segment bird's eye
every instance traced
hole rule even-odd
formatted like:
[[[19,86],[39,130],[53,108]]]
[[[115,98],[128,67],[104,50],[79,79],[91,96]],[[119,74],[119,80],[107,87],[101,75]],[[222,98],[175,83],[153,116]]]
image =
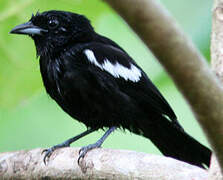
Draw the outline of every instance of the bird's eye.
[[[55,19],[52,19],[48,21],[48,26],[50,29],[54,29],[58,27],[59,23],[59,21]]]

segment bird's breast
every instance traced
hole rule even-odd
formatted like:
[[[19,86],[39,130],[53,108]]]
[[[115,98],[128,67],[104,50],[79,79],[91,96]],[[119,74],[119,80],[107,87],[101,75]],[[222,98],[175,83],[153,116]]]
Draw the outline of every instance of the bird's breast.
[[[41,57],[40,60],[40,69],[42,77],[43,83],[47,92],[53,99],[57,99],[61,94],[60,78],[63,76],[62,63],[57,59],[52,60],[52,59],[44,57]]]

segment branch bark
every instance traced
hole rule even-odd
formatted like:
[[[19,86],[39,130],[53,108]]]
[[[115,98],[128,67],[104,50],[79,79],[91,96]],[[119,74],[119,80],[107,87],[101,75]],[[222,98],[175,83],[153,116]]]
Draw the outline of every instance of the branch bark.
[[[173,159],[161,156],[122,150],[100,149],[91,150],[82,161],[80,166],[78,166],[77,161],[79,148],[63,148],[55,151],[52,155],[46,166],[43,164],[43,156],[41,155],[42,149],[36,149],[28,151],[21,151],[4,153],[0,154],[0,177],[5,180],[10,179],[70,179],[92,179],[90,180],[99,179],[140,179],[155,180],[159,179],[168,180],[203,180],[207,178],[207,171],[204,170],[192,165]]]
[[[166,69],[173,79],[175,83],[189,103],[196,117],[206,134],[216,154],[222,168],[223,166],[223,124],[222,120],[223,114],[223,90],[221,85],[208,66],[204,58],[196,49],[190,39],[186,37],[176,22],[159,2],[155,0],[142,0],[138,1],[132,0],[103,0],[106,2],[118,12],[134,31],[135,31]]]
[[[215,0],[214,3],[213,12],[212,23],[212,27],[211,46],[211,58],[212,68],[215,73],[222,83],[223,83],[223,42],[223,0]]]
[[[223,0],[215,0],[214,3],[212,14],[212,26],[211,45],[211,59],[212,69],[213,71],[221,82],[223,85],[223,55],[222,57],[223,51]],[[215,157],[213,155],[211,166],[209,172],[209,180],[222,180],[223,178],[223,176],[220,169],[219,164]]]

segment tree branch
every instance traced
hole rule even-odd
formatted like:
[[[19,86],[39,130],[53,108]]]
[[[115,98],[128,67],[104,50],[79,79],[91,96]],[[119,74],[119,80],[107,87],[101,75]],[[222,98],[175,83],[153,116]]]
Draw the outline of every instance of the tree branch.
[[[208,179],[206,180],[222,180],[223,178],[222,173],[221,175],[221,170],[218,162],[215,156],[213,154],[211,161],[211,166],[208,173]]]
[[[142,179],[155,180],[159,179],[168,180],[190,180],[194,179],[199,180],[203,180],[207,178],[207,171],[204,170],[192,165],[173,159],[161,156],[122,150],[100,149],[91,150],[82,161],[80,166],[78,166],[77,162],[79,148],[64,148],[55,151],[52,155],[46,166],[43,164],[43,156],[41,155],[42,149],[36,149],[28,151],[21,151],[4,153],[0,154],[0,175],[1,179],[54,179],[112,179]]]
[[[223,113],[223,93],[221,85],[211,71],[202,55],[196,49],[190,39],[188,39],[176,23],[176,22],[158,1],[154,0],[142,0],[138,1],[132,0],[103,0],[112,6],[125,20],[130,26],[134,30],[150,49],[160,62],[166,69],[173,79],[175,83],[189,103],[197,119],[207,135],[208,139],[216,153],[222,168],[223,166],[223,125],[222,121]]]
[[[223,83],[223,55],[222,57],[223,51],[223,0],[215,0],[214,3],[212,21],[212,27],[211,46],[211,58],[212,68],[215,73],[222,83]]]
[[[215,0],[214,3],[212,14],[212,26],[211,45],[211,59],[212,69],[222,84],[223,82],[223,55],[222,57],[223,49],[223,0]],[[213,155],[211,166],[209,170],[209,175],[208,179],[211,180],[222,180],[223,178],[219,165],[219,164],[214,156]]]

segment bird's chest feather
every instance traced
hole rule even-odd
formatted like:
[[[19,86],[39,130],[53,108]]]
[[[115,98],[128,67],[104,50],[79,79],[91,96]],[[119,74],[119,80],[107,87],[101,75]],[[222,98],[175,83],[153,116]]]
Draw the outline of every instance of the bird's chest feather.
[[[71,53],[69,50],[64,52],[57,56],[49,56],[45,55],[40,57],[40,69],[44,85],[47,92],[53,99],[57,101],[57,102],[62,100],[61,99],[65,100],[66,98],[67,91],[70,91],[68,90],[73,88],[70,83],[75,84],[76,78],[73,77],[74,75],[79,76],[77,72],[77,75],[76,75],[75,71],[76,73],[81,65],[82,67],[82,63],[80,63],[77,57],[79,54],[79,49],[77,50],[72,51],[72,52],[72,56],[71,58]],[[72,72],[72,76],[72,80],[71,80],[66,76],[71,73],[68,72]]]
[[[59,59],[55,58],[53,59],[45,57],[41,57],[40,60],[40,69],[43,81],[43,83],[48,94],[54,99],[58,99],[62,92],[61,93],[61,88],[60,81],[63,76],[64,72],[63,64]]]
[[[44,86],[47,92],[50,96],[52,98],[59,104],[62,109],[70,115],[78,120],[85,119],[82,112],[85,112],[86,104],[86,94],[79,89],[85,85],[84,79],[81,79],[80,70],[77,69],[83,68],[81,63],[75,61],[79,61],[75,58],[72,58],[72,62],[68,57],[63,57],[51,59],[47,57],[40,57],[40,68]]]

